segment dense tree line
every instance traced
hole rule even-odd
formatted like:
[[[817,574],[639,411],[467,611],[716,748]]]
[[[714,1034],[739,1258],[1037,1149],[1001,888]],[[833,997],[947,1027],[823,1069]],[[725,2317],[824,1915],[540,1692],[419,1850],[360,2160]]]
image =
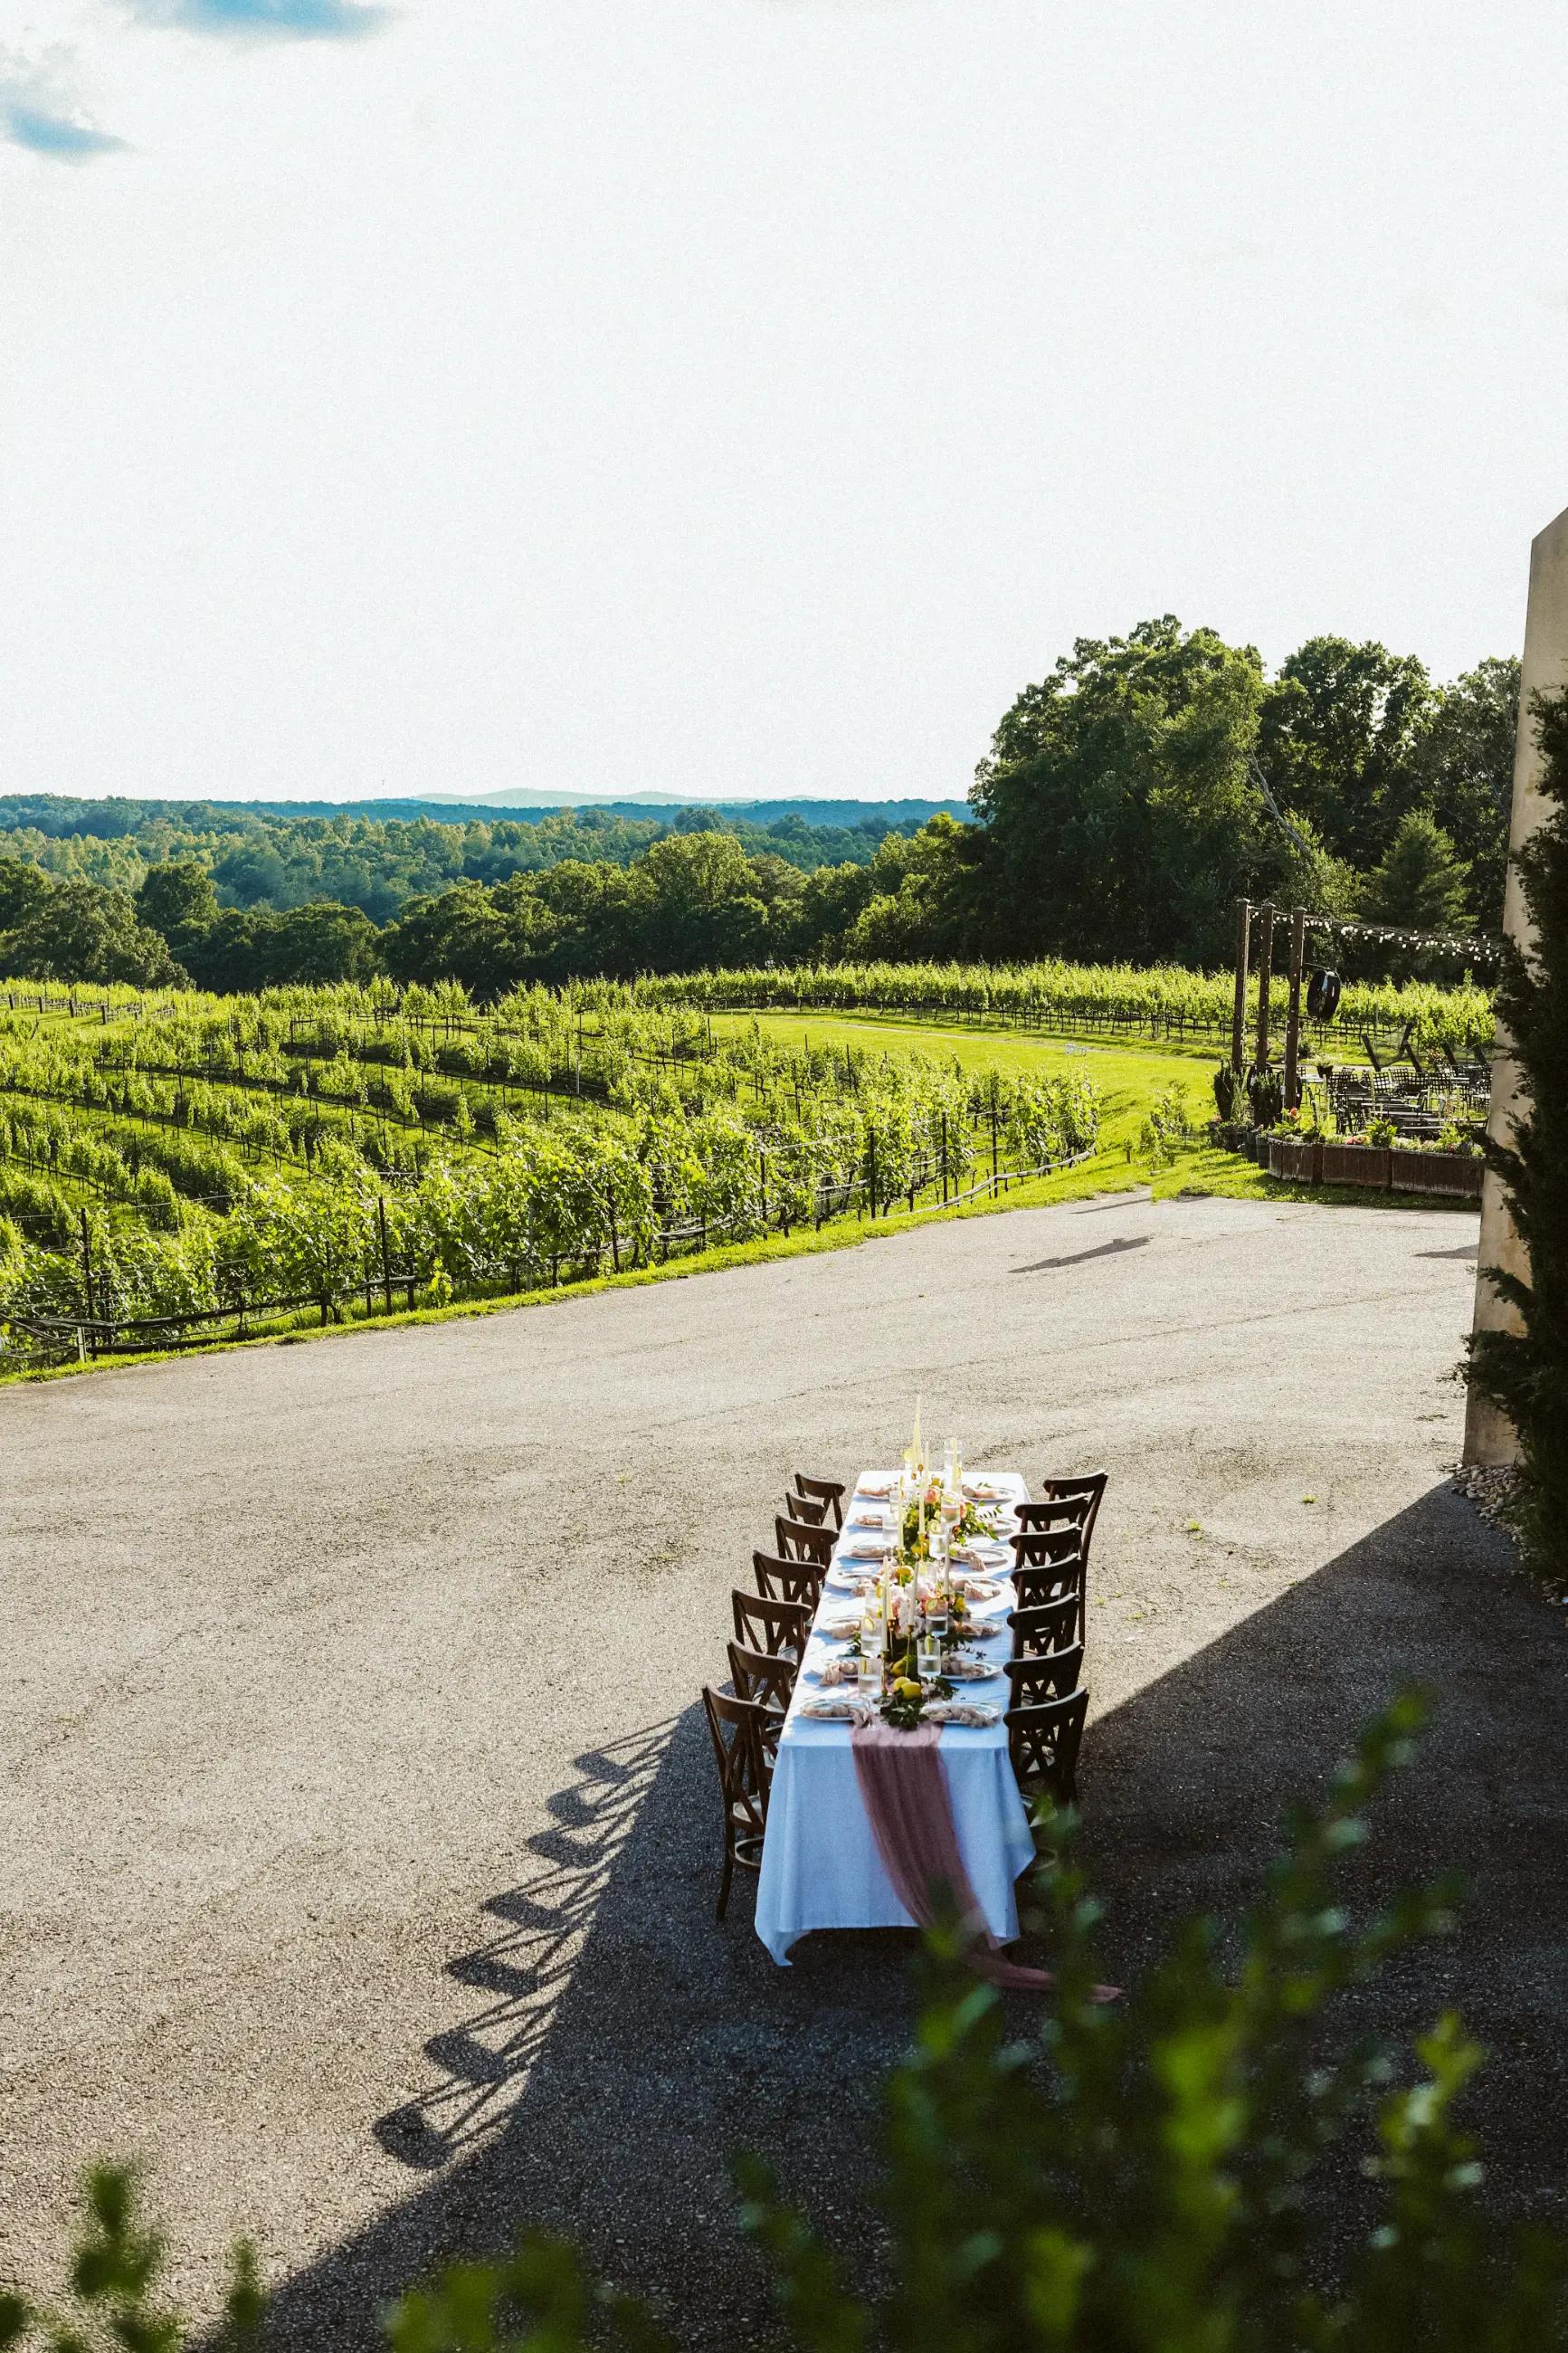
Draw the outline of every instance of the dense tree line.
[[[120,803],[116,839],[14,830],[0,891],[0,965],[21,976],[158,981],[178,967],[214,991],[355,978],[382,968],[402,981],[455,978],[486,997],[512,985],[812,959],[1077,959],[1218,965],[1228,958],[1237,894],[1430,930],[1496,929],[1500,921],[1519,682],[1517,663],[1491,659],[1445,689],[1413,658],[1327,636],[1309,641],[1269,680],[1258,652],[1165,617],[1104,641],[1082,639],[1005,712],[976,775],[971,825],[940,814],[916,831],[858,829],[854,857],[798,818],[749,830],[710,810],[645,822],[595,810],[525,822],[380,824],[356,817],[266,819],[231,811],[215,839],[164,813],[138,829]],[[34,833],[56,860],[80,852],[85,869],[47,879]],[[1428,968],[1390,951],[1381,967],[1399,974]],[[130,861],[95,877],[89,850]]]
[[[886,833],[912,831],[919,818],[864,815],[855,823],[823,823],[789,812],[764,823],[701,807],[635,815],[601,807],[544,812],[538,818],[375,818],[345,810],[326,814],[288,815],[218,804],[129,800],[76,801],[51,795],[0,797],[0,836],[5,850],[64,879],[91,881],[134,892],[152,866],[193,860],[210,872],[219,902],[227,907],[285,910],[329,900],[358,908],[379,925],[392,920],[408,901],[468,881],[493,884],[568,861],[626,863],[659,840],[693,831],[724,829],[749,850],[775,857],[805,871],[824,864],[867,864]]]
[[[1490,659],[1447,689],[1437,688],[1416,659],[1331,636],[1309,640],[1269,681],[1255,649],[1232,647],[1205,628],[1186,632],[1168,615],[1116,639],[1079,640],[1043,682],[1027,688],[1004,718],[978,773],[973,804],[987,832],[988,862],[1037,953],[1219,964],[1229,952],[1232,900],[1243,894],[1431,929],[1497,929],[1500,923],[1519,690],[1518,663]]]

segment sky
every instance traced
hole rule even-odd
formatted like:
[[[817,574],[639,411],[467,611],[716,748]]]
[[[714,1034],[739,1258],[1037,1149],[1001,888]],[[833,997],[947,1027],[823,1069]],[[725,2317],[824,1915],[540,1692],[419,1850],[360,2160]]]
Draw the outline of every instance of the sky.
[[[962,796],[1001,712],[1072,643],[1168,610],[1279,659],[1315,631],[1380,638],[1447,677],[1521,644],[1530,537],[1568,503],[1568,9],[1495,0],[0,0],[0,792],[305,797],[532,792]]]

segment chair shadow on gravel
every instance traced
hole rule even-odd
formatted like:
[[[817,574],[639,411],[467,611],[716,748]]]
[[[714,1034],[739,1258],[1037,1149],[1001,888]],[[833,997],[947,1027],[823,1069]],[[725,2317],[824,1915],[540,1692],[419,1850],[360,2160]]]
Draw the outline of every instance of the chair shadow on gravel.
[[[898,1932],[806,1938],[791,1970],[776,1970],[752,1933],[752,1887],[739,1884],[725,1925],[714,1924],[719,1823],[705,1728],[695,1704],[671,1721],[584,1755],[530,1847],[531,1869],[483,1904],[484,1933],[447,1967],[476,2004],[426,2044],[425,2079],[373,2129],[408,2176],[408,2194],[279,2290],[270,2334],[281,2345],[321,2347],[374,2340],[378,2308],[442,2259],[505,2244],[525,2221],[573,2238],[596,2272],[648,2293],[685,2347],[716,2348],[774,2341],[764,2278],[735,2227],[728,2157],[739,2146],[760,2147],[828,2234],[875,2256],[868,2211],[879,2078],[909,2040],[912,1936]],[[1560,1627],[1465,1504],[1441,1486],[1089,1726],[1083,1772],[1086,1859],[1105,1909],[1104,1964],[1121,1983],[1146,1972],[1175,1918],[1197,1907],[1232,1922],[1255,1894],[1288,1805],[1316,1793],[1362,1724],[1397,1687],[1419,1682],[1434,1694],[1434,1721],[1417,1767],[1381,1800],[1374,1837],[1352,1868],[1358,1903],[1451,1865],[1473,1890],[1454,1940],[1403,1956],[1351,2003],[1358,2025],[1408,2040],[1448,2005],[1458,2006],[1492,2053],[1472,2106],[1500,2197],[1532,2213],[1561,2209],[1560,2119],[1568,2097],[1560,2021],[1568,1998],[1568,1838],[1559,1760],[1568,1748],[1568,1666]],[[1341,2202],[1348,2228],[1363,2193],[1348,2179]]]

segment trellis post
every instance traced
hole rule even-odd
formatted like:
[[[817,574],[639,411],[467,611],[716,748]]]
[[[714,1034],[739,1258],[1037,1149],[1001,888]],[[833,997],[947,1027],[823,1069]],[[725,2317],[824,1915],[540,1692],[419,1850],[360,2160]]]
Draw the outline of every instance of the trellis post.
[[[1244,1052],[1251,919],[1251,905],[1246,898],[1237,902],[1237,922],[1231,1048],[1231,1067],[1234,1073],[1239,1074],[1244,1066]]]
[[[1289,977],[1289,997],[1284,1060],[1283,1089],[1285,1108],[1299,1109],[1300,1092],[1299,1071],[1300,1009],[1306,923],[1306,911],[1299,906],[1291,912]]]
[[[1260,1074],[1267,1070],[1269,1046],[1270,997],[1273,955],[1273,933],[1277,912],[1272,902],[1267,902],[1259,910],[1258,988],[1255,1065]]]

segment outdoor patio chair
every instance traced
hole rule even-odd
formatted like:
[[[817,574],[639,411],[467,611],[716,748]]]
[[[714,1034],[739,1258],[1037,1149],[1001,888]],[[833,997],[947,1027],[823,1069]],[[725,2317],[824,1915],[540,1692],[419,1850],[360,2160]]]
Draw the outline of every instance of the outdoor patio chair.
[[[1005,1720],[1008,1736],[1010,1757],[1020,1791],[1026,1802],[1047,1794],[1059,1804],[1072,1801],[1077,1797],[1077,1767],[1088,1704],[1088,1692],[1079,1690],[1067,1696],[1007,1709]]]
[[[1072,1603],[1076,1619],[1072,1639],[1082,1641],[1085,1633],[1086,1608],[1086,1579],[1081,1556],[1062,1564],[1016,1570],[1014,1575],[1015,1618],[1065,1600]]]
[[[784,1498],[784,1511],[785,1515],[815,1527],[821,1527],[826,1523],[827,1509],[826,1503],[787,1490]]]
[[[1070,1496],[1058,1499],[1041,1499],[1014,1506],[1019,1533],[1040,1533],[1081,1532],[1092,1515],[1092,1500],[1086,1496]]]
[[[1023,1529],[1010,1538],[1016,1569],[1065,1568],[1074,1563],[1084,1564],[1088,1554],[1081,1527],[1066,1527],[1047,1530]]]
[[[797,1663],[808,1640],[814,1612],[800,1601],[770,1599],[732,1588],[732,1613],[735,1640],[744,1647],[776,1656],[790,1653]]]
[[[784,1558],[812,1563],[826,1570],[830,1564],[836,1536],[834,1531],[825,1526],[814,1526],[792,1517],[778,1514],[775,1518],[775,1551]]]
[[[796,1517],[810,1516],[798,1509],[799,1501],[806,1500],[822,1504],[835,1529],[841,1528],[843,1521],[843,1502],[846,1491],[843,1482],[821,1479],[796,1471],[793,1475],[795,1494],[785,1498]]]
[[[816,1563],[787,1559],[755,1550],[752,1555],[753,1571],[758,1593],[764,1598],[804,1603],[814,1616],[820,1603],[824,1572]]]
[[[1031,1707],[1047,1700],[1068,1698],[1079,1690],[1084,1651],[1081,1641],[1051,1655],[1016,1658],[1006,1662],[1005,1670],[1010,1683],[1010,1705],[1014,1708]]]
[[[1075,1589],[1032,1607],[1015,1609],[1008,1617],[1013,1634],[1013,1654],[1016,1659],[1045,1658],[1058,1654],[1080,1640],[1081,1595]]]
[[[794,1690],[799,1662],[784,1655],[772,1656],[731,1641],[727,1647],[733,1694],[765,1708],[770,1720],[763,1729],[764,1748],[772,1760]]]
[[[734,1866],[760,1872],[771,1772],[764,1736],[769,1710],[757,1703],[704,1687],[701,1695],[716,1760],[723,1815],[723,1860],[716,1918],[724,1919]]]
[[[1103,1470],[1089,1473],[1047,1478],[1041,1482],[1037,1502],[1054,1504],[1083,1497],[1089,1498],[1089,1508],[1083,1530],[1083,1549],[1087,1556],[1109,1476]]]

